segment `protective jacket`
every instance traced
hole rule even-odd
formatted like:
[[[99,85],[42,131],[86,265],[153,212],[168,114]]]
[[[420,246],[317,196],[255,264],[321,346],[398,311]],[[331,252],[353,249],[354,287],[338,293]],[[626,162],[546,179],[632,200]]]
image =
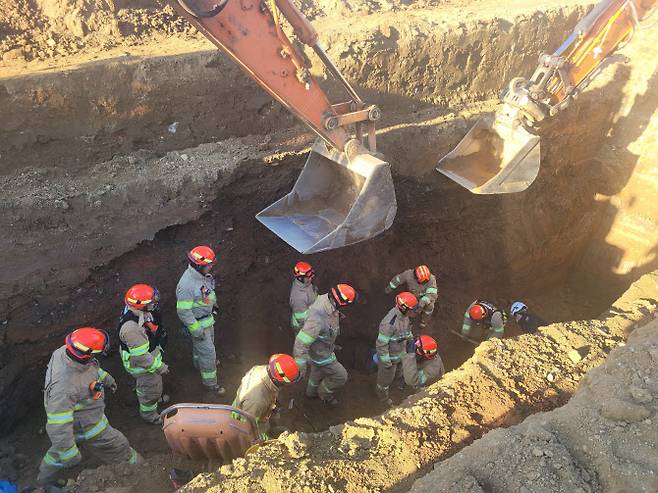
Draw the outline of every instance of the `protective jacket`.
[[[327,294],[319,295],[309,310],[309,315],[303,327],[299,332],[295,340],[293,354],[301,372],[305,372],[309,360],[313,365],[322,366],[329,365],[337,360],[334,352],[336,339],[339,334],[339,312],[331,303]]]
[[[489,332],[486,338],[494,337],[498,337],[502,338],[504,334],[504,327],[506,320],[506,316],[503,311],[497,308],[494,304],[484,300],[476,300],[468,307],[465,313],[462,329],[462,333],[469,336],[473,324],[480,324],[490,331]],[[470,315],[470,309],[476,304],[482,306],[485,312],[483,318],[477,321],[473,320]]]
[[[292,312],[291,325],[296,334],[300,328],[302,328],[308,316],[308,310],[317,298],[317,289],[312,283],[308,284],[305,283],[296,279],[293,279],[290,293],[289,302]]]
[[[537,316],[525,310],[514,316],[517,323],[522,330],[526,333],[536,333],[539,327],[545,326],[548,324],[544,320]]]
[[[422,284],[417,281],[414,273],[414,269],[408,269],[403,272],[393,277],[389,283],[389,287],[394,290],[402,284],[406,284],[408,290],[418,298],[418,310],[429,315],[433,311],[435,302],[438,296],[437,284],[435,275],[431,274],[428,282]]]
[[[410,319],[408,315],[402,313],[397,307],[393,307],[382,320],[379,326],[379,334],[376,343],[376,348],[380,364],[387,366],[393,363],[399,363],[402,355],[405,350],[406,341],[412,337],[410,326]]]
[[[402,358],[403,377],[406,384],[413,387],[420,387],[428,385],[439,379],[444,375],[445,371],[444,365],[439,355],[435,355],[433,359],[420,358],[414,353],[405,353]]]
[[[214,322],[213,311],[216,307],[217,301],[215,290],[215,282],[214,277],[210,274],[204,275],[191,266],[188,267],[178,282],[176,290],[177,303],[176,306],[178,316],[193,337],[202,337],[203,329],[214,326]]]
[[[163,332],[153,332],[145,325],[150,324],[156,324],[156,317],[151,312],[135,311],[127,309],[120,318],[119,327],[120,351],[123,365],[127,372],[134,376],[149,373],[159,373],[168,367],[162,361],[161,345]]]
[[[261,435],[266,434],[269,428],[269,421],[273,411],[276,408],[279,389],[272,381],[268,374],[266,365],[258,365],[251,368],[244,376],[238,389],[234,400],[232,406],[246,412],[255,418],[259,426],[259,432]]]
[[[53,353],[47,367],[44,394],[44,405],[47,417],[46,431],[51,441],[52,445],[44,457],[40,465],[39,482],[45,482],[63,468],[72,467],[81,461],[81,455],[77,444],[84,441],[95,453],[106,462],[137,462],[137,454],[129,445],[125,436],[110,426],[104,413],[105,405],[104,401],[105,393],[103,386],[109,388],[116,386],[114,378],[100,367],[97,360],[93,359],[86,364],[76,361],[66,353],[66,346],[62,346]],[[91,390],[96,382],[104,384],[97,390]]]

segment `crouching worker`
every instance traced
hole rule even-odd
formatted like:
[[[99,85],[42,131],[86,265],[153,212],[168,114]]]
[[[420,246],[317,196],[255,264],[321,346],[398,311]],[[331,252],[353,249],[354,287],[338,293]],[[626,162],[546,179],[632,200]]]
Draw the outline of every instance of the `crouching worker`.
[[[284,430],[278,426],[278,412],[277,399],[281,387],[295,383],[300,380],[300,374],[298,366],[292,356],[285,354],[276,354],[271,356],[267,365],[258,365],[253,367],[245,374],[237,391],[232,407],[239,409],[253,416],[258,424],[259,437],[263,440],[274,438]]]
[[[527,306],[522,302],[516,301],[511,304],[510,313],[512,317],[524,333],[536,333],[539,327],[542,327],[548,325],[544,320],[529,311]]]
[[[505,325],[507,319],[506,314],[492,303],[484,300],[475,300],[467,309],[464,315],[462,330],[462,335],[469,337],[473,337],[473,325],[476,325],[479,330],[480,339],[503,338]]]
[[[92,450],[94,455],[105,463],[125,463],[136,464],[141,458],[130,445],[126,437],[110,425],[104,413],[105,405],[104,400],[106,388],[115,391],[117,386],[113,377],[100,368],[96,356],[105,353],[109,347],[109,338],[106,332],[93,328],[79,328],[65,338],[65,345],[54,351],[48,364],[45,378],[44,403],[47,416],[46,431],[52,444],[40,464],[37,480],[40,485],[54,485],[60,472],[81,462],[81,455],[77,445],[83,444]]]
[[[445,372],[444,365],[438,353],[438,345],[435,339],[427,335],[421,335],[421,336],[407,341],[406,348],[406,352],[402,360],[403,375],[405,383],[409,386],[416,388],[422,387],[430,384],[441,378]]]

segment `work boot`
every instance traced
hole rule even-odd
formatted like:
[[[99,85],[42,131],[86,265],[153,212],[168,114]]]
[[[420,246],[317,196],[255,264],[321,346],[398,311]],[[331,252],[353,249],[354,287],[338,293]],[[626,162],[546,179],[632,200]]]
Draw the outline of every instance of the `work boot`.
[[[334,408],[338,406],[339,402],[337,398],[333,396],[330,397],[326,399],[322,399],[323,404],[331,408]]]
[[[214,384],[216,385],[206,387],[206,390],[211,393],[221,396],[225,395],[225,388],[219,385],[220,384]]]
[[[157,425],[161,425],[163,422],[163,420],[161,416],[159,415],[151,419],[145,419],[146,422],[150,424]]]

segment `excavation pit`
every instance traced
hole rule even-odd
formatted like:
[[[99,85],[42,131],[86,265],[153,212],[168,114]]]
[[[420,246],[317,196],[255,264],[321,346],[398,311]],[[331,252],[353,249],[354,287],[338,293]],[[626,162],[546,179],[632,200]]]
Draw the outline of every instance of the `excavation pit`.
[[[30,459],[19,478],[28,481],[49,443],[46,434],[35,434],[45,423],[40,391],[45,361],[67,330],[85,323],[115,329],[124,289],[138,280],[153,283],[163,294],[164,315],[172,337],[164,359],[174,368],[166,386],[177,402],[198,400],[201,389],[189,360],[188,341],[179,333],[173,296],[187,247],[204,243],[218,247],[220,372],[230,401],[245,370],[274,352],[289,352],[292,345],[287,304],[291,266],[301,257],[260,225],[253,215],[291,189],[312,138],[219,53],[196,52],[100,61],[51,71],[7,74],[0,82],[0,100],[9,115],[0,131],[3,216],[2,260],[3,352],[0,361],[1,428],[7,442]],[[304,432],[322,431],[356,418],[382,414],[373,392],[374,378],[365,369],[379,322],[393,302],[382,290],[396,272],[426,262],[437,275],[440,299],[429,331],[439,339],[441,354],[449,369],[459,368],[475,350],[447,331],[460,328],[464,308],[477,296],[503,304],[519,297],[552,322],[595,318],[606,310],[637,278],[658,268],[656,221],[656,74],[642,62],[655,56],[655,33],[641,32],[622,52],[630,61],[610,67],[542,136],[542,168],[535,184],[527,192],[501,197],[474,196],[432,170],[438,160],[463,136],[479,112],[494,110],[493,97],[511,75],[530,73],[541,46],[555,47],[583,11],[577,2],[563,8],[550,1],[540,8],[487,12],[485,27],[472,23],[462,29],[453,21],[437,30],[431,20],[449,16],[449,8],[421,16],[389,11],[364,15],[359,44],[350,26],[337,28],[320,15],[317,27],[326,27],[329,50],[363,92],[386,111],[379,147],[393,167],[400,212],[391,230],[368,242],[307,257],[316,267],[321,292],[338,279],[350,282],[364,293],[365,302],[346,312],[338,356],[351,374],[340,409],[330,412],[303,397],[301,387],[285,394],[297,404],[283,418],[292,429]],[[473,392],[452,414],[464,417],[462,447],[489,428],[513,424],[532,413],[561,405],[571,396],[574,381],[545,393],[515,381],[504,368],[520,371],[532,358],[510,358],[484,382],[470,381],[466,369],[460,373]],[[119,379],[120,390],[108,403],[109,419],[148,457],[168,465],[161,431],[141,425],[130,381],[114,353],[103,365]],[[524,338],[531,356],[552,347]],[[516,43],[527,42],[517,58],[504,54]],[[426,450],[423,467],[438,458]],[[90,82],[99,79],[116,81],[103,87]],[[430,37],[421,42],[413,28]],[[515,389],[501,394],[494,385]],[[440,453],[453,454],[458,444]]]

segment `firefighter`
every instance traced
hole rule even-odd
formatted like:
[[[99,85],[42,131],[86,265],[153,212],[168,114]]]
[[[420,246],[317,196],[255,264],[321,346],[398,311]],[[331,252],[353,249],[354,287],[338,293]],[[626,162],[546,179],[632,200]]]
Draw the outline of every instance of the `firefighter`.
[[[303,377],[310,364],[309,377],[306,392],[307,397],[312,398],[319,397],[327,405],[331,407],[338,406],[339,402],[333,393],[347,382],[347,370],[338,362],[334,353],[336,339],[339,333],[340,310],[356,302],[357,294],[353,287],[346,284],[337,284],[330,289],[329,293],[319,296],[309,310],[309,315],[303,327],[296,336],[294,347],[294,358],[298,365]]]
[[[435,339],[427,335],[422,335],[416,338],[408,339],[406,346],[406,351],[402,358],[402,365],[404,380],[407,385],[416,389],[428,385],[441,378],[445,373],[445,369],[442,360],[438,354],[438,345]]]
[[[93,454],[105,463],[136,463],[142,459],[135,450],[131,448],[126,437],[110,425],[104,413],[105,405],[104,400],[106,388],[115,393],[117,386],[114,378],[100,367],[95,357],[106,352],[109,347],[109,337],[106,332],[93,328],[86,327],[75,330],[65,338],[65,345],[54,351],[48,364],[45,378],[44,403],[47,416],[46,431],[52,444],[40,464],[37,480],[40,485],[50,485],[55,483],[59,473],[80,463],[81,457],[78,445],[83,444],[93,450]]]
[[[482,338],[489,339],[495,337],[502,338],[504,334],[504,327],[506,320],[506,316],[504,312],[496,307],[494,304],[484,300],[475,300],[467,309],[464,315],[462,330],[462,334],[467,337],[471,336],[473,324],[475,323],[483,331]]]
[[[289,302],[292,311],[291,326],[296,336],[303,326],[308,316],[308,310],[317,297],[317,289],[313,282],[315,274],[311,264],[300,260],[293,268],[293,279],[290,293]]]
[[[169,372],[168,367],[162,360],[162,346],[166,337],[166,333],[161,323],[161,316],[158,308],[159,294],[158,290],[146,284],[138,284],[129,288],[124,297],[125,307],[119,322],[120,355],[125,370],[136,379],[136,392],[139,403],[139,412],[142,419],[153,424],[161,424],[162,420],[158,412],[158,403],[165,403],[169,402],[169,396],[163,393],[163,385],[162,376]]]
[[[421,312],[420,329],[425,328],[429,321],[434,310],[435,304],[438,294],[436,278],[430,271],[426,265],[420,265],[413,269],[408,269],[392,278],[385,290],[387,294],[398,288],[401,284],[406,284],[408,291],[415,295],[418,301],[417,310]]]
[[[528,307],[522,302],[516,301],[511,304],[510,313],[524,333],[536,333],[539,327],[542,327],[548,325],[545,321],[536,315],[528,311]]]
[[[268,440],[272,434],[272,427],[276,426],[278,419],[278,412],[277,399],[281,387],[295,383],[300,380],[300,374],[298,366],[292,356],[285,354],[275,354],[270,357],[267,365],[258,365],[251,368],[242,379],[232,406],[249,414],[255,418],[258,425],[260,439]]]
[[[380,401],[389,407],[393,404],[389,396],[389,388],[395,377],[404,352],[407,340],[413,338],[410,326],[409,314],[416,308],[418,302],[415,296],[409,292],[402,292],[396,296],[395,305],[382,320],[379,326],[379,332],[376,342],[378,368],[375,391]]]
[[[179,319],[183,322],[192,339],[193,363],[200,373],[202,382],[207,390],[218,395],[224,395],[225,389],[218,384],[216,351],[214,343],[214,316],[217,312],[217,300],[215,292],[215,280],[210,272],[216,262],[215,252],[208,246],[197,246],[187,253],[189,265],[179,281],[176,290],[177,302],[176,306]]]

